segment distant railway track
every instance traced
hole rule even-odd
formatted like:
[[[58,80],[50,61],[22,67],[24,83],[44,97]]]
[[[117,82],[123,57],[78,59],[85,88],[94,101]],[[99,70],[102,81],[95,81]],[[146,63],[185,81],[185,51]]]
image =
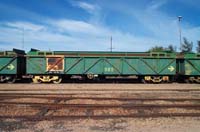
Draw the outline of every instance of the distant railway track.
[[[165,98],[161,97],[153,98],[145,97],[147,98],[137,97],[68,97],[47,95],[48,96],[34,95],[36,96],[30,95],[19,95],[21,96],[17,95],[0,95],[0,100],[7,99],[23,98],[26,99],[24,98],[40,99],[57,100],[78,100],[76,99],[85,100],[97,100],[95,101],[102,100],[109,100],[126,101],[200,101],[200,98],[176,98],[178,97],[174,98]],[[1,100],[0,103],[2,102]]]
[[[142,108],[192,108],[199,109],[200,111],[200,104],[164,104],[160,105],[146,104],[121,104],[115,105],[117,104],[64,104],[46,103],[37,103],[15,102],[0,102],[1,103],[0,106],[15,105],[19,106],[23,106],[24,107],[25,105],[31,107],[38,107],[52,109],[52,110],[64,108],[93,108],[91,109],[100,108],[118,108],[129,108],[133,109]]]
[[[153,93],[149,94],[151,93],[124,93],[126,94],[121,93],[117,93],[111,96],[109,95],[113,93],[107,93],[103,95],[101,94],[103,93],[60,93],[62,94],[58,93],[0,93],[0,100],[7,99],[27,98],[31,98],[36,99],[36,98],[43,99],[55,99],[53,100],[60,99],[64,99],[68,100],[73,99],[90,99],[90,98],[94,100],[102,100],[103,98],[106,100],[113,100],[111,99],[118,100],[169,100],[171,99],[172,101],[179,100],[187,100],[188,98],[192,100],[199,100],[200,96],[199,93],[190,93],[189,95],[186,93],[179,93],[179,95],[176,94],[178,93],[156,93],[158,94]]]
[[[50,89],[46,88],[42,89],[32,89],[34,88],[28,89],[20,89],[22,88],[18,89],[17,88],[15,89],[6,89],[0,88],[0,92],[9,91],[23,91],[21,92],[28,91],[149,91],[147,92],[151,91],[149,92],[153,91],[154,92],[159,91],[157,92],[164,91],[170,91],[174,92],[172,91],[183,92],[189,92],[191,91],[200,92],[200,88],[196,89],[189,88],[187,89],[170,89],[170,88],[168,89],[164,88],[166,89],[159,88],[161,89],[155,88],[157,89],[140,88],[136,89],[134,88],[135,89],[128,88],[124,89],[120,88],[122,89],[118,88],[117,89],[115,88],[108,88],[110,89],[106,88],[101,89],[93,88],[88,89],[82,88],[73,88],[67,89],[69,88],[55,89],[57,88],[53,89],[52,88]]]
[[[107,106],[101,105],[103,106],[91,105],[68,105],[67,108],[59,105],[60,106],[53,106],[55,105],[50,106],[46,106],[42,104],[44,106],[38,106],[41,110],[40,112],[35,115],[0,115],[0,119],[6,119],[10,118],[14,119],[31,120],[53,120],[64,119],[85,118],[118,118],[123,117],[127,118],[142,117],[174,117],[178,116],[183,117],[195,117],[200,116],[200,106],[192,105],[157,105],[151,106],[153,105],[127,106]],[[55,113],[58,109],[59,111],[59,107],[65,111],[69,111],[63,114],[52,114],[52,112]],[[98,111],[104,111],[100,113],[102,114],[96,114],[94,113]],[[69,115],[70,111],[79,111],[74,113],[70,114]],[[176,112],[171,112],[173,110]],[[119,113],[115,111],[120,111]],[[82,113],[83,114],[78,114],[78,113]],[[193,111],[194,109],[194,112],[190,112]],[[24,105],[21,106],[24,107]],[[43,109],[40,108],[42,107]],[[169,110],[170,112],[167,111]]]
[[[0,116],[0,119],[17,119],[27,121],[33,121],[50,120],[58,120],[75,119],[91,118],[94,119],[103,119],[112,118],[110,119],[117,118],[151,118],[168,117],[200,117],[200,113],[163,113],[165,114],[161,113],[162,114],[158,113],[158,114],[145,115],[141,114],[137,114],[123,115],[95,115],[91,116],[85,115],[79,115],[63,116],[64,115],[58,116],[45,116],[41,117],[33,116]]]

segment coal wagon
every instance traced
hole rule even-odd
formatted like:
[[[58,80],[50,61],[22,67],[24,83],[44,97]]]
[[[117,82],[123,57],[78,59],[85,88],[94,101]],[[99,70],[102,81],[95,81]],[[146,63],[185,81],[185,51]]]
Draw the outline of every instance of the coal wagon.
[[[0,51],[0,82],[5,82],[12,83],[16,81],[17,79],[21,79],[23,75],[25,75],[26,70],[25,57],[24,58],[25,53],[24,51],[16,49],[13,49],[13,51]]]
[[[146,52],[100,52],[78,51],[45,51],[31,50],[27,55],[26,64],[27,70],[26,74],[32,77],[33,82],[37,83],[42,82],[47,82],[60,83],[63,79],[67,79],[75,77],[90,79],[96,79],[94,78],[104,79],[110,77],[133,77],[138,79],[144,82],[152,82],[156,83],[172,81],[176,73],[176,53],[160,52],[152,53]]]
[[[179,78],[183,81],[184,81],[188,83],[200,83],[200,53],[184,53],[186,54],[181,54],[178,56],[177,57],[177,61],[178,65],[177,66],[177,70],[179,74]]]

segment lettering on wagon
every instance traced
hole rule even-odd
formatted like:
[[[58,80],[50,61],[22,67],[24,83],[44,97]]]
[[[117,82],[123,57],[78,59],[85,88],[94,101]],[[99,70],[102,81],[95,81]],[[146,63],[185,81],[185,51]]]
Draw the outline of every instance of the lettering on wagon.
[[[106,72],[114,72],[114,68],[112,67],[105,67],[104,70]]]

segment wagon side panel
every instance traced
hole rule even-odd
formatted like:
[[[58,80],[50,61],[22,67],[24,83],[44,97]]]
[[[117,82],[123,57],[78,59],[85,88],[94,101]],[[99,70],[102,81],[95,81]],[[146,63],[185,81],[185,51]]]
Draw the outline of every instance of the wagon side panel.
[[[44,57],[27,57],[26,61],[27,59],[26,66],[27,70],[27,74],[46,74],[46,58]]]
[[[185,66],[185,75],[197,76],[198,75],[199,77],[200,73],[200,59],[194,59],[196,58],[192,59],[193,58],[189,59],[185,59],[184,68]]]
[[[17,74],[17,57],[0,57],[0,74]]]

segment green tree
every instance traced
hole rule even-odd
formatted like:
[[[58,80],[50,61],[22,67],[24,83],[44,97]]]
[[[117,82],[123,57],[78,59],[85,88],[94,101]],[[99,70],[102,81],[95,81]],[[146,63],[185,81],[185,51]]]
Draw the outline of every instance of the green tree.
[[[162,46],[157,46],[153,47],[148,50],[150,52],[160,52],[165,51],[176,52],[176,47],[171,44],[166,48]]]
[[[200,40],[199,42],[198,40],[196,49],[197,53],[200,53]]]
[[[172,52],[176,52],[176,47],[171,44],[170,44],[167,49],[167,50]]]
[[[161,52],[165,50],[165,48],[161,46],[154,46],[156,47],[151,47],[153,48],[149,49],[149,52]]]
[[[181,52],[192,52],[193,46],[193,42],[189,42],[187,39],[187,38],[184,37],[183,40],[183,42],[181,46]]]

